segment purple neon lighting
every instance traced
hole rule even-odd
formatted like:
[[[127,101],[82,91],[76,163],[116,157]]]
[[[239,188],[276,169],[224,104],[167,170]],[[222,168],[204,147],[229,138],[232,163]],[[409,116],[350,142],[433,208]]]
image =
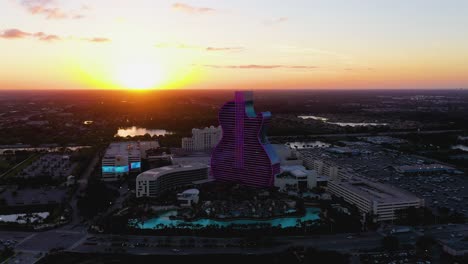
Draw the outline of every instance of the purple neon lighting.
[[[245,102],[244,93],[236,92],[235,95],[235,127],[236,131],[235,138],[235,142],[236,146],[235,151],[235,155],[236,167],[240,169],[244,168],[244,120],[245,106]]]
[[[268,126],[270,115],[261,113],[256,114],[253,108],[253,104],[251,100],[251,94],[243,92],[236,92],[234,101],[227,102],[220,110],[218,115],[218,119],[223,131],[222,139],[213,151],[211,161],[212,175],[216,180],[234,182],[257,187],[269,187],[273,185],[274,181],[274,176],[280,172],[279,162],[275,160],[274,163],[268,154],[275,156],[275,153],[270,153],[272,148],[266,148],[267,142],[262,143],[262,140],[264,131],[263,127]]]

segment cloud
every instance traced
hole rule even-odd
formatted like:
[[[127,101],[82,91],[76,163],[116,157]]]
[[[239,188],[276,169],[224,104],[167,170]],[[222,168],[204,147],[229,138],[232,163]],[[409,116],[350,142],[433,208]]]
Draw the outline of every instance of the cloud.
[[[344,64],[352,64],[353,58],[352,56],[346,54],[333,51],[307,47],[289,46],[277,46],[276,49],[280,52],[296,54],[303,56],[323,57],[329,59],[337,60]]]
[[[30,33],[24,32],[18,29],[7,29],[0,33],[0,38],[10,39],[14,39],[23,38],[30,36]]]
[[[107,38],[99,37],[94,37],[96,38],[86,39],[87,40],[91,42],[110,42],[111,40]]]
[[[165,48],[182,49],[200,49],[203,47],[190,45],[182,44],[173,44],[163,43],[159,43],[154,46],[157,48]]]
[[[42,32],[34,32],[36,33],[27,32],[17,29],[7,29],[3,31],[0,31],[0,38],[9,39],[18,39],[29,38],[36,39],[42,41],[47,41],[47,42],[63,40],[63,39],[65,39],[60,36],[53,34],[49,34]],[[107,38],[101,37],[96,37],[92,38],[81,38],[81,40],[92,42],[102,43],[103,42],[110,42],[111,40]],[[69,38],[73,39],[73,37]]]
[[[360,68],[344,68],[343,70],[352,72],[357,71],[374,71],[375,69],[371,67],[364,67]]]
[[[178,11],[179,11],[191,14],[197,14],[212,13],[216,11],[217,10],[212,8],[206,7],[197,7],[193,6],[183,3],[177,2],[179,3],[174,3],[172,6],[172,8]]]
[[[278,68],[287,69],[314,69],[318,68],[317,66],[299,65],[267,65],[251,64],[247,64],[245,65],[202,65],[205,67],[219,69],[280,69]]]
[[[60,7],[55,0],[20,0],[20,5],[27,10],[30,14],[35,15],[41,15],[48,19],[65,19],[69,18],[74,19],[80,19],[85,17],[84,12],[90,9],[84,6],[77,11],[66,11],[61,8]]]
[[[264,21],[264,24],[269,25],[274,25],[284,23],[288,21],[290,19],[286,17],[280,17],[278,18],[272,19]]]
[[[52,41],[61,40],[61,38],[60,37],[56,35],[52,35],[46,34],[42,32],[39,32],[32,34],[32,36],[38,38],[39,40],[46,41]]]
[[[184,49],[188,49],[201,50],[211,52],[233,51],[240,51],[244,50],[244,47],[235,46],[231,47],[226,47],[206,46],[198,46],[194,45],[178,44],[159,43],[154,46],[157,48],[163,48]]]
[[[205,50],[208,51],[240,51],[244,49],[243,47],[206,47]]]
[[[62,39],[59,36],[55,35],[47,34],[43,32],[39,32],[33,33],[27,32],[17,29],[7,29],[0,33],[0,38],[11,39],[32,38],[34,38],[43,41],[54,41]]]

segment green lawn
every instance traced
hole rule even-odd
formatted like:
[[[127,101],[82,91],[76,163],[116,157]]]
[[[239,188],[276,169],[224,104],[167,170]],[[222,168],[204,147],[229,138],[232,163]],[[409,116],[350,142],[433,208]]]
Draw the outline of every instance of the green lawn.
[[[0,175],[7,171],[11,168],[10,164],[6,161],[4,160],[0,160]]]

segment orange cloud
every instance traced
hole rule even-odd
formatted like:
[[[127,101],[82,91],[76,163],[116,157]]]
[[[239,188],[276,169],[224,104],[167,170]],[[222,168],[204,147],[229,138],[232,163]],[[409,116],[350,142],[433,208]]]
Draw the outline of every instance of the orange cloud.
[[[94,37],[96,38],[86,39],[87,40],[91,42],[110,42],[111,40],[107,38],[99,37]]]
[[[61,38],[59,36],[55,35],[49,35],[42,32],[36,32],[38,33],[34,33],[33,36],[38,38],[40,40],[47,41],[51,41],[60,40]]]
[[[35,38],[35,39],[43,41],[55,41],[62,40],[63,38],[57,35],[51,34],[47,34],[43,32],[39,32],[33,33],[27,32],[17,29],[6,29],[8,30],[1,31],[0,34],[0,38],[9,39]],[[110,42],[111,40],[107,38],[101,37],[96,37],[92,38],[82,38],[81,40],[92,42],[102,43],[103,42]]]
[[[179,3],[179,2],[172,5],[172,8],[179,11],[191,14],[196,14],[211,13],[216,11],[215,9],[206,7],[197,7],[189,5],[184,3]]]
[[[85,17],[83,12],[89,10],[89,7],[83,8],[83,7],[78,11],[65,11],[59,7],[55,0],[22,0],[20,3],[22,7],[23,7],[30,13],[34,15],[43,15],[47,19],[68,19],[66,18],[79,19]]]
[[[0,38],[13,39],[24,38],[30,36],[30,33],[25,32],[18,29],[8,29],[0,33]]]

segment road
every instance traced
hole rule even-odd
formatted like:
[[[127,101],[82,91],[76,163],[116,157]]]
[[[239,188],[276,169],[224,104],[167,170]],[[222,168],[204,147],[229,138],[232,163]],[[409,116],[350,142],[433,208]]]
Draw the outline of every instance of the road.
[[[314,247],[322,249],[331,249],[348,252],[359,249],[376,247],[380,242],[382,236],[375,232],[363,233],[357,237],[349,238],[350,234],[342,234],[323,236],[297,237],[279,237],[275,239],[281,245],[265,248],[250,248],[238,247],[240,238],[216,238],[177,236],[168,237],[164,236],[122,236],[95,234],[88,234],[76,231],[56,230],[52,230],[44,232],[14,232],[0,231],[0,238],[16,238],[18,242],[15,247],[16,252],[23,252],[9,261],[23,259],[20,263],[34,263],[41,256],[50,250],[59,248],[66,251],[86,253],[97,252],[103,253],[122,252],[141,255],[160,254],[244,254],[248,253],[255,254],[260,254],[283,251],[292,246],[303,247]],[[33,256],[34,262],[27,262],[24,258]],[[161,244],[167,244],[164,248]]]
[[[311,247],[326,250],[334,250],[347,253],[354,253],[362,249],[372,249],[380,246],[381,240],[385,234],[377,232],[369,232],[357,234],[341,234],[314,236],[275,237],[275,241],[280,242],[277,246],[265,248],[247,248],[239,246],[240,238],[215,238],[180,236],[123,236],[100,234],[89,234],[84,230],[75,231],[65,230],[51,230],[43,232],[22,232],[0,231],[0,238],[18,241],[14,250],[24,253],[16,255],[15,261],[21,259],[20,263],[33,263],[45,253],[54,248],[72,252],[89,253],[103,253],[122,252],[141,255],[176,254],[184,255],[197,254],[259,254],[283,251],[291,246],[300,247]],[[414,244],[419,236],[424,233],[433,236],[438,239],[451,239],[453,234],[459,234],[468,235],[468,225],[438,225],[418,231],[396,234],[402,244]],[[8,263],[13,263],[11,258]]]
[[[299,247],[312,247],[321,249],[336,250],[347,252],[351,252],[358,249],[370,249],[380,245],[381,235],[375,232],[363,234],[355,238],[349,238],[350,234],[342,234],[316,237],[279,237],[275,239],[281,245],[265,248],[247,248],[238,246],[241,238],[215,238],[193,237],[176,237],[154,236],[126,236],[122,239],[117,240],[108,235],[100,235],[90,236],[82,243],[70,249],[70,251],[86,253],[84,252],[124,252],[134,254],[145,255],[150,254],[163,255],[168,254],[172,255],[176,253],[182,254],[244,254],[247,252],[254,254],[262,254],[274,252],[281,252],[292,246]],[[165,247],[160,245],[165,243]]]
[[[78,185],[77,189],[70,202],[70,205],[72,209],[72,217],[71,222],[59,229],[66,230],[74,229],[80,226],[86,228],[85,226],[81,224],[81,217],[79,214],[77,206],[78,195],[85,190],[89,179],[93,172],[95,167],[100,160],[100,155],[98,151],[93,158],[89,163],[87,167],[81,176],[77,181]]]

